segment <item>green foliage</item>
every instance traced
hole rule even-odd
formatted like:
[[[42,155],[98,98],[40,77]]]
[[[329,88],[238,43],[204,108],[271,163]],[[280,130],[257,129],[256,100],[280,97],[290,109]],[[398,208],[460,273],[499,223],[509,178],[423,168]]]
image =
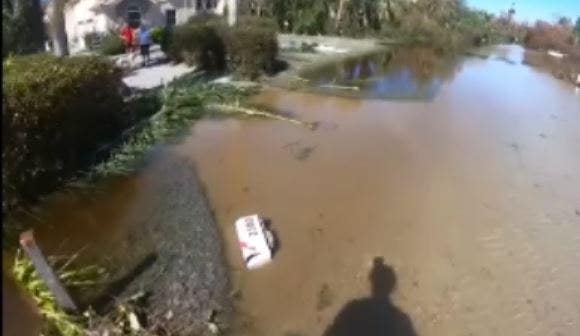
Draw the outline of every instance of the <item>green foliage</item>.
[[[271,73],[274,71],[275,63],[278,52],[278,44],[276,34],[276,30],[270,25],[260,23],[264,20],[249,20],[245,19],[245,24],[241,23],[227,30],[225,38],[231,68],[236,76],[243,78],[256,79],[262,72]]]
[[[120,115],[124,105],[119,89],[121,81],[121,74],[110,61],[96,56],[86,57],[57,58],[49,55],[8,57],[3,63],[4,78],[3,82],[2,119],[2,186],[3,200],[2,205],[3,215],[20,205],[34,203],[42,194],[52,191],[65,180],[84,168],[97,148],[117,135],[124,126]]]
[[[42,12],[39,0],[2,0],[2,41],[3,39],[2,52],[3,58],[10,54],[26,54],[38,52],[43,50],[45,37],[42,19]]]
[[[226,51],[223,39],[221,34],[223,23],[210,17],[195,17],[186,24],[175,27],[171,37],[171,42],[168,49],[168,53],[169,57],[176,61],[184,61],[191,65],[199,65],[202,69],[220,71],[226,69]]]
[[[301,34],[334,34],[350,36],[379,36],[413,45],[431,46],[442,52],[454,52],[472,45],[508,41],[520,41],[523,37],[523,29],[512,21],[513,11],[498,19],[485,12],[471,9],[461,0],[335,0],[331,1],[313,0],[268,0],[262,13],[273,17],[282,31]]]
[[[145,154],[155,144],[165,141],[181,130],[192,121],[200,118],[209,112],[204,107],[210,103],[221,103],[242,100],[256,91],[251,88],[238,88],[231,86],[215,85],[203,83],[200,79],[187,76],[176,81],[162,92],[162,108],[150,118],[136,126],[137,130],[120,148],[115,151],[108,160],[96,166],[87,177],[90,180],[111,176],[127,174],[133,170],[139,165]]]
[[[125,45],[122,39],[115,31],[110,31],[105,34],[94,32],[92,32],[85,34],[84,38],[87,49],[93,51],[97,51],[103,55],[117,55],[121,54],[125,52]]]
[[[176,27],[172,35],[168,54],[173,60],[184,61],[189,64],[199,65],[202,69],[218,71],[226,69],[226,58],[229,59],[229,67],[233,73],[242,78],[256,78],[260,73],[273,71],[278,49],[275,24],[272,20],[255,17],[240,17],[238,24],[233,27],[228,27],[221,19],[210,16],[204,17],[194,17],[187,24]]]
[[[125,46],[124,42],[119,35],[114,32],[110,32],[102,37],[100,43],[100,53],[104,55],[117,55],[121,54],[125,52]]]
[[[158,26],[151,29],[152,39],[153,43],[160,45],[162,51],[167,53],[171,40],[173,32],[173,26],[166,26],[164,27]]]
[[[164,39],[165,30],[164,27],[163,27],[158,26],[151,29],[151,36],[153,43],[157,44],[161,44],[163,39]]]
[[[327,30],[327,26],[329,19],[329,13],[327,4],[323,1],[317,0],[278,0],[269,2],[269,12],[282,31],[301,34],[324,34]]]
[[[63,311],[58,305],[54,296],[45,283],[38,275],[32,262],[23,253],[18,249],[12,269],[12,274],[15,280],[34,300],[43,319],[42,330],[42,335],[78,336],[85,335],[85,329],[84,322],[82,317],[70,315]],[[107,276],[105,269],[95,265],[91,265],[83,267],[73,267],[72,265],[78,254],[68,258],[49,257],[49,263],[56,272],[58,277],[65,287],[70,288],[88,288],[96,285],[102,282]]]

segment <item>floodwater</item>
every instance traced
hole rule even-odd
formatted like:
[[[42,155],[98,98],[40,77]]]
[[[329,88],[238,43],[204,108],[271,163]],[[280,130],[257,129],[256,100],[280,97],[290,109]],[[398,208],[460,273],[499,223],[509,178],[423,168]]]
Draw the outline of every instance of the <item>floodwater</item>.
[[[233,331],[235,335],[271,336],[276,335],[425,335],[577,335],[580,326],[580,98],[569,85],[520,63],[523,49],[507,46],[488,49],[492,58],[465,58],[439,81],[430,99],[406,100],[375,100],[268,89],[255,98],[255,102],[319,125],[314,131],[282,121],[262,120],[203,120],[195,124],[186,138],[164,151],[193,162],[204,185],[224,239],[238,312]],[[110,223],[139,227],[132,219],[145,209],[155,209],[154,181],[173,178],[171,169],[144,169],[137,177],[110,187],[86,206],[82,200],[72,207],[55,206],[54,224],[68,221],[67,231],[79,227],[78,233],[60,232],[50,240],[50,232],[38,232],[54,250],[63,243],[77,248],[92,242],[97,249],[113,251],[113,242],[130,230]],[[272,263],[259,270],[245,271],[234,230],[234,219],[256,212],[269,219],[280,243]],[[95,215],[88,234],[83,223]]]
[[[400,50],[376,52],[368,55],[358,56],[303,71],[301,77],[305,79],[310,90],[317,93],[328,94],[363,99],[418,100],[431,100],[435,97],[445,80],[454,74],[457,68],[455,60],[438,58],[431,49],[402,49]]]
[[[193,135],[175,150],[195,158],[222,230],[233,275],[233,285],[239,292],[239,335],[336,335],[345,330],[364,335],[577,335],[580,325],[580,99],[571,87],[520,63],[522,50],[516,47],[504,47],[492,51],[515,61],[515,65],[493,57],[487,59],[467,58],[441,87],[437,96],[430,102],[411,102],[350,99],[278,90],[267,90],[256,101],[308,121],[320,121],[320,127],[315,132],[282,122],[225,120],[199,122],[193,129]],[[273,263],[257,271],[245,271],[232,225],[237,217],[254,213],[268,217],[281,242]],[[387,269],[388,280],[382,280],[383,294],[374,295],[376,269]]]

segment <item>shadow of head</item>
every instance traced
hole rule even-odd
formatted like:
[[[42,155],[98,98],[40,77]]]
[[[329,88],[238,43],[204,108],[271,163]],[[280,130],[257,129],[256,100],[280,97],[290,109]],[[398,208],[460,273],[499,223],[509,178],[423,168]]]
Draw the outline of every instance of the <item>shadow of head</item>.
[[[381,298],[388,297],[395,288],[396,284],[396,278],[394,270],[389,266],[384,263],[384,257],[375,257],[373,261],[373,265],[371,270],[369,276],[371,291],[371,296],[374,298]]]
[[[396,276],[394,271],[390,266],[386,265],[382,257],[377,257],[373,259],[372,267],[369,273],[370,288],[371,296],[356,299],[349,302],[342,308],[333,321],[324,332],[324,336],[417,336],[411,320],[405,313],[392,303],[389,296],[395,288],[396,284]]]

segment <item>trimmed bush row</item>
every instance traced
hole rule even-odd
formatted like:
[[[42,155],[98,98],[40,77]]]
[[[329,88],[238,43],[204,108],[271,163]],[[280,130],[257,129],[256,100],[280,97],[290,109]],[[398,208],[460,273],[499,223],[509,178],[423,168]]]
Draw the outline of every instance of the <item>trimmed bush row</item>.
[[[121,80],[121,73],[107,60],[97,56],[83,57],[59,58],[48,55],[9,57],[3,63],[2,135],[2,186],[3,200],[2,205],[3,215],[20,204],[34,202],[41,195],[53,190],[66,179],[71,177],[86,166],[91,157],[102,144],[116,137],[127,123],[123,115],[124,103],[119,91]]]
[[[228,69],[237,77],[242,78],[255,79],[262,73],[271,73],[274,69],[276,59],[278,51],[275,23],[271,20],[254,17],[242,17],[236,26],[230,28],[219,18],[208,16],[204,17],[194,17],[186,24],[176,27],[172,35],[172,39],[168,51],[169,57],[176,61],[184,61],[191,65],[197,65],[206,70],[221,71]]]

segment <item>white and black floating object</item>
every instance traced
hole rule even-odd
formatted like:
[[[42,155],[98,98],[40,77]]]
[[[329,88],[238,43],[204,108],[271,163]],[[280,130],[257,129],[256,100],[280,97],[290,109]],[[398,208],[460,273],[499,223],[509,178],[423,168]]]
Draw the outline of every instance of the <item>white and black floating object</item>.
[[[235,226],[239,244],[245,264],[248,269],[255,269],[263,266],[271,262],[272,258],[272,252],[274,245],[274,238],[272,232],[266,228],[262,219],[257,214],[253,215],[241,217],[235,221]]]

